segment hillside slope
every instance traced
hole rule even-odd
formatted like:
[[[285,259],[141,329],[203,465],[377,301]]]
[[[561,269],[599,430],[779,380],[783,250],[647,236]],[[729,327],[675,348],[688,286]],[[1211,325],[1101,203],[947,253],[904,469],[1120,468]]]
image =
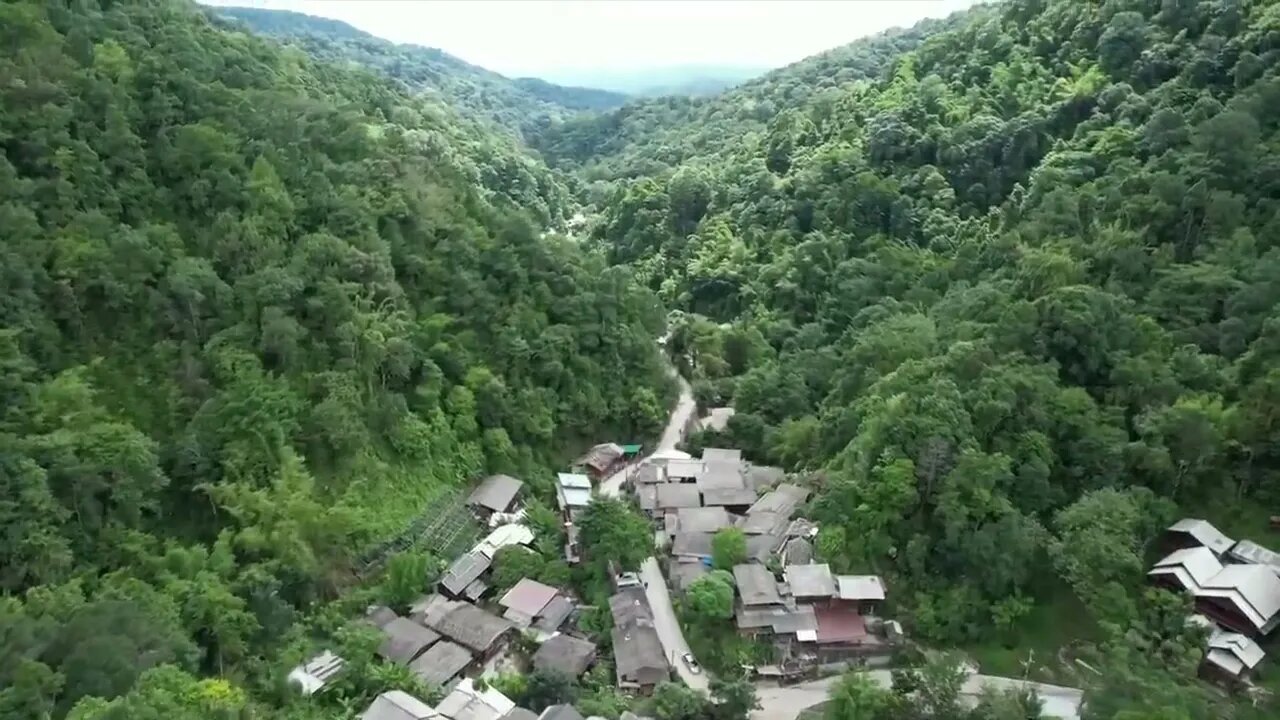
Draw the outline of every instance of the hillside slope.
[[[1182,628],[1182,596],[1145,592],[1150,543],[1181,506],[1221,521],[1229,535],[1277,544],[1265,521],[1280,494],[1280,83],[1280,6],[1274,3],[1094,3],[1022,0],[972,11],[931,27],[849,46],[831,65],[807,61],[712,101],[638,103],[596,120],[566,124],[544,136],[543,152],[598,182],[600,243],[686,315],[668,345],[686,365],[702,403],[736,407],[727,435],[700,441],[742,447],[755,459],[818,472],[819,554],[839,572],[884,572],[910,631],[927,642],[970,647],[984,658],[1026,658],[1026,642],[1052,667],[1062,643],[1082,641],[1108,670],[1089,717],[1164,716],[1161,706],[1198,718],[1220,714],[1191,680],[1204,643]]]
[[[413,45],[402,45],[383,40],[342,22],[288,11],[253,8],[218,7],[207,10],[213,15],[238,21],[254,31],[295,44],[319,59],[334,62],[353,62],[383,72],[414,90],[434,92],[444,101],[470,117],[489,120],[523,136],[540,130],[550,123],[568,119],[583,111],[607,110],[622,105],[627,99],[625,95],[604,90],[562,86],[531,78],[513,79],[468,63],[441,50]]]
[[[0,537],[0,717],[11,718],[339,718],[391,686],[423,693],[407,673],[376,668],[365,636],[334,632],[373,597],[366,587],[341,608],[323,604],[351,581],[352,558],[364,548],[401,532],[431,498],[462,491],[481,473],[518,473],[538,496],[569,454],[602,437],[639,438],[660,428],[670,383],[652,343],[663,322],[662,308],[623,270],[561,238],[539,239],[539,227],[565,210],[565,188],[501,137],[428,98],[406,94],[374,73],[327,65],[252,35],[216,29],[195,5],[154,0],[134,3],[7,3],[0,5],[0,107]],[[350,660],[341,690],[285,710],[282,676],[321,637]],[[419,591],[443,548],[427,547],[402,570]]]

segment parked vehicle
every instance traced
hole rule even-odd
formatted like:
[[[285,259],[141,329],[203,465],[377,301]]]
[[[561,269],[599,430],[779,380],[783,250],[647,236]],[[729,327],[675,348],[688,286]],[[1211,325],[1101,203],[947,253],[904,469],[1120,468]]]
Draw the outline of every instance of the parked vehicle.
[[[681,657],[681,659],[690,672],[694,674],[701,674],[701,668],[694,657],[691,653],[684,653]]]

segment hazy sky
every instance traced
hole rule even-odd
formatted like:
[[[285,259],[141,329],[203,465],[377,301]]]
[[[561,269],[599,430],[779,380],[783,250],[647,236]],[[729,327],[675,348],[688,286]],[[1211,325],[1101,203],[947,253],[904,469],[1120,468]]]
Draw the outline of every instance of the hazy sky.
[[[291,10],[340,20],[388,40],[440,48],[469,62],[509,75],[532,75],[567,70],[706,65],[777,67],[890,27],[910,25],[925,17],[940,17],[973,4],[974,0],[794,0],[779,2],[760,0],[515,0],[430,1],[424,2],[369,0],[199,0],[211,5],[237,5]]]

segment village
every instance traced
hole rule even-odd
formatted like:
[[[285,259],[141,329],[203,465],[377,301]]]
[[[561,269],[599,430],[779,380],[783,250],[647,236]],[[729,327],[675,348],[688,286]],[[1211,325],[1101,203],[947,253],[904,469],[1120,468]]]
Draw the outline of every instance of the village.
[[[773,687],[783,710],[768,717],[796,717],[795,698],[809,698],[826,678],[854,668],[886,667],[906,640],[901,623],[882,614],[889,589],[879,575],[840,575],[815,559],[813,543],[819,528],[802,514],[809,492],[801,481],[773,467],[755,465],[731,448],[705,448],[697,458],[674,447],[687,430],[717,422],[716,416],[683,422],[647,457],[639,445],[599,444],[554,479],[556,511],[564,529],[563,561],[581,563],[583,540],[577,524],[592,502],[601,497],[624,498],[650,521],[658,554],[636,572],[609,567],[608,641],[579,623],[586,608],[571,587],[555,587],[526,576],[500,594],[490,587],[495,556],[504,548],[519,547],[533,553],[534,533],[524,522],[527,483],[505,474],[482,478],[466,500],[475,520],[491,531],[469,551],[457,557],[404,616],[385,606],[369,607],[362,621],[381,632],[380,659],[406,667],[427,685],[446,691],[434,705],[399,690],[384,692],[363,712],[362,720],[585,720],[572,705],[552,705],[537,713],[521,707],[486,681],[505,667],[581,678],[600,662],[609,662],[618,691],[641,697],[674,678],[705,693],[706,675],[686,643],[671,601],[712,571],[716,534],[735,531],[745,537],[745,555],[729,569],[734,586],[733,625],[738,635],[770,648],[771,661],[741,668],[749,677]],[[1265,656],[1257,641],[1280,625],[1280,556],[1248,540],[1232,541],[1204,520],[1183,519],[1157,539],[1164,555],[1147,575],[1153,584],[1190,594],[1197,612],[1187,621],[1205,629],[1207,640],[1201,666],[1201,677],[1227,688],[1247,687]],[[342,671],[344,659],[326,651],[294,669],[289,677],[305,695],[320,692]],[[1058,717],[1076,718],[1081,693],[1068,687],[1034,685],[1052,701]],[[808,682],[791,695],[785,687]],[[643,720],[627,711],[621,720]]]

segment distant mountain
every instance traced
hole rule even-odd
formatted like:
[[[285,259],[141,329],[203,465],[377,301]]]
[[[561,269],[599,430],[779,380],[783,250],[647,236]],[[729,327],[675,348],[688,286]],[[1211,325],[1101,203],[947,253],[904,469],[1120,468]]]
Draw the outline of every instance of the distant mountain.
[[[522,137],[585,111],[608,110],[622,105],[628,97],[618,92],[580,87],[568,87],[533,78],[513,79],[469,63],[438,49],[386,41],[343,22],[289,11],[239,7],[206,8],[210,16],[246,26],[250,31],[271,36],[296,45],[317,58],[337,62],[354,62],[382,72],[413,90],[437,92],[442,100],[471,117],[495,122]]]
[[[650,97],[673,95],[702,96],[715,94],[765,74],[770,68],[753,67],[692,65],[667,67],[618,70],[568,70],[545,73],[544,77],[555,82],[600,88],[633,96]]]

